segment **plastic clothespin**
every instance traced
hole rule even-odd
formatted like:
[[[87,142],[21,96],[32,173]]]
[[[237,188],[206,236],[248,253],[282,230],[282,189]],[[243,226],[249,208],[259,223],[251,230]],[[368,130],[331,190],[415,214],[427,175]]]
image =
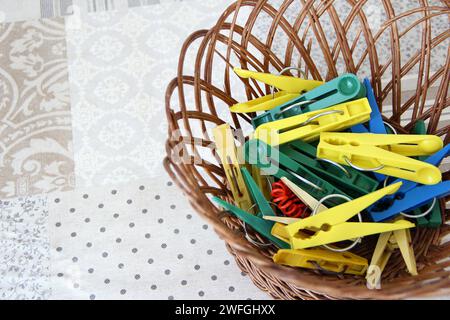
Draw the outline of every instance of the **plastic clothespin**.
[[[253,165],[251,165],[245,162],[244,155],[244,145],[241,145],[236,147],[238,158],[238,163],[240,164],[248,170],[257,184],[267,200],[271,200],[270,189],[268,183],[270,179],[267,177],[263,178],[262,176],[259,168]]]
[[[321,132],[332,131],[337,131],[345,129],[359,123],[365,122],[369,119],[371,111],[369,104],[366,98],[357,100],[343,103],[324,109],[318,110],[263,124],[256,128],[254,134],[254,138],[262,140],[271,145],[279,145],[299,139],[307,142],[317,140]]]
[[[439,228],[442,224],[442,214],[443,210],[440,205],[436,202],[431,209],[431,212],[426,216],[417,218],[416,222],[418,227],[433,228]],[[424,135],[427,133],[427,129],[426,124],[424,120],[417,120],[411,131],[412,134],[420,134]],[[418,208],[412,211],[412,215],[420,216],[424,211],[429,209],[429,204],[424,208]],[[427,157],[423,156],[419,156],[417,160],[425,161]],[[437,166],[441,162],[434,164]]]
[[[295,184],[286,177],[282,177],[281,180],[302,202],[312,210],[314,210],[318,205],[317,212],[318,213],[328,209],[327,207],[320,203],[313,197],[308,193]]]
[[[369,288],[376,288],[380,281],[381,275],[391,255],[396,249],[400,249],[400,251],[407,267],[408,272],[412,275],[418,275],[417,271],[416,262],[412,245],[410,232],[409,228],[400,230],[393,231],[380,234],[379,238],[372,257],[367,273],[366,277]]]
[[[283,104],[252,119],[252,123],[255,129],[256,128],[265,123],[287,118],[301,114],[319,110],[348,101],[365,97],[365,89],[364,87],[356,76],[352,74],[345,74],[323,84],[312,90],[307,92],[299,97]]]
[[[241,220],[252,227],[256,231],[276,245],[280,248],[290,248],[289,244],[273,236],[271,232],[274,222],[266,220],[261,217],[264,215],[275,216],[275,215],[268,201],[264,197],[262,193],[246,168],[242,168],[241,170],[250,191],[259,210],[257,215],[253,215],[237,207],[226,202],[219,198],[215,197],[212,198],[215,202],[225,209],[231,212]]]
[[[317,213],[328,209],[326,207],[320,203],[310,195],[285,177],[282,177],[281,180],[296,196],[312,210],[314,210],[318,205]],[[263,219],[270,220],[276,222],[272,228],[271,234],[285,242],[289,242],[289,235],[284,225],[293,223],[297,222],[301,220],[300,218],[293,218],[274,216],[264,216]]]
[[[363,82],[364,86],[366,90],[366,96],[370,105],[372,111],[370,117],[368,125],[368,129],[362,124],[356,125],[350,129],[354,133],[366,133],[387,134],[386,128],[382,118],[381,112],[380,111],[371,85],[369,79],[365,78]]]
[[[436,202],[431,209],[431,212],[426,216],[417,218],[416,222],[418,227],[425,228],[439,228],[443,223],[442,217],[442,213],[444,210],[438,202]],[[412,211],[412,215],[416,215],[417,216],[421,215],[424,211],[428,209],[428,205],[427,208],[419,208]]]
[[[327,179],[343,189],[349,194],[355,197],[361,196],[376,190],[379,184],[377,180],[371,178],[365,174],[357,170],[350,167],[343,167],[342,165],[335,163],[330,163],[316,158],[317,148],[307,143],[300,140],[296,140],[284,145],[280,146],[280,151],[291,158],[307,167],[321,177]]]
[[[403,220],[390,223],[346,222],[351,218],[363,210],[369,205],[375,202],[387,194],[394,194],[403,183],[399,182],[356,199],[345,203],[322,212],[318,214],[286,226],[285,227],[289,235],[291,246],[294,249],[303,249],[358,238],[369,235],[414,227],[413,223]]]
[[[296,218],[280,216],[263,216],[264,219],[276,222],[282,224],[290,224],[301,220],[300,218]]]
[[[281,180],[284,184],[312,210],[314,210],[317,205],[319,205],[317,212],[320,212],[327,209],[324,205],[320,204],[317,200],[286,178],[287,177],[282,177]],[[289,242],[289,236],[286,229],[285,230],[284,225],[293,223],[302,220],[299,218],[293,218],[273,216],[264,216],[264,219],[270,220],[276,222],[272,228],[271,233],[276,237],[286,242]]]
[[[272,235],[277,238],[287,243],[289,243],[289,236],[286,229],[283,227],[287,224],[290,224],[302,220],[299,218],[293,218],[277,216],[263,216],[264,219],[267,220],[275,222],[272,227],[271,232]]]
[[[431,135],[412,135],[370,134],[372,133],[362,134],[325,132],[320,134],[320,142],[317,149],[317,157],[330,160],[341,164],[345,164],[364,171],[375,171],[383,174],[413,181],[425,184],[435,184],[441,181],[442,175],[438,168],[430,164],[409,157],[407,156],[429,155],[441,149],[443,145],[442,141],[439,137]]]
[[[258,166],[264,173],[272,175],[280,179],[286,177],[317,199],[320,199],[331,194],[339,194],[349,196],[345,193],[326,180],[321,178],[298,162],[285,155],[277,149],[268,145],[262,141],[255,139],[250,139],[245,145],[245,158],[248,163]],[[333,198],[326,201],[325,204],[330,206],[342,203],[344,200],[337,198]]]
[[[218,126],[212,130],[215,139],[216,149],[222,164],[235,202],[238,207],[244,210],[249,210],[251,213],[252,202],[246,185],[241,172],[241,166],[239,160],[238,150],[235,144],[233,135],[229,124],[225,124]]]
[[[234,105],[230,108],[230,112],[245,113],[269,110],[294,99],[301,95],[303,93],[313,89],[323,84],[323,81],[307,80],[289,76],[269,74],[234,68],[234,72],[241,78],[251,78],[280,89],[281,91],[258,98],[247,102]]]
[[[328,210],[328,208],[315,199],[309,194],[296,185],[285,177],[281,178],[281,179],[292,191],[298,197],[312,210],[316,210],[316,214],[317,214],[323,211]],[[277,231],[278,234],[287,234],[287,232],[284,227],[282,231],[281,228],[278,228]],[[278,221],[281,223],[286,224],[290,224],[298,221],[287,221],[287,223],[283,223],[283,221]],[[274,229],[272,229],[272,233],[274,233]],[[288,237],[287,235],[285,238]],[[300,221],[300,219],[297,220]],[[317,206],[317,211],[316,209]]]
[[[427,132],[426,124],[424,120],[418,119],[420,120],[417,120],[411,131],[412,134],[425,135]]]
[[[391,218],[402,212],[411,211],[431,202],[435,198],[437,199],[445,197],[450,194],[450,181],[446,181],[432,185],[420,185],[415,182],[398,179],[392,183],[402,182],[403,184],[401,188],[392,196],[385,197],[367,209],[374,221],[383,221]],[[430,165],[433,167],[439,165],[444,158],[450,156],[450,144],[426,159],[423,163]]]
[[[273,226],[271,230],[271,234],[275,237],[283,241],[284,242],[289,243],[289,234],[288,234],[284,224],[277,222],[273,225]]]
[[[342,273],[358,275],[364,274],[368,267],[368,261],[364,258],[348,252],[343,253],[341,252],[333,252],[325,249],[317,248],[311,249],[281,249],[273,256],[273,260],[275,263],[294,267],[299,267],[311,269],[321,269],[327,271],[338,273]]]
[[[354,133],[369,133],[384,134],[388,134],[378,105],[370,82],[366,77],[363,82],[366,89],[366,96],[368,100],[372,110],[368,124],[368,129],[362,124],[358,124],[352,127],[351,130]],[[375,178],[379,181],[384,181],[386,178],[386,176],[378,173],[374,173]]]
[[[271,199],[270,188],[270,180],[271,180],[269,176],[265,176],[261,174],[261,170],[256,166],[255,165],[251,165],[251,174],[253,178],[259,187],[259,188],[263,193],[266,200],[270,200]]]

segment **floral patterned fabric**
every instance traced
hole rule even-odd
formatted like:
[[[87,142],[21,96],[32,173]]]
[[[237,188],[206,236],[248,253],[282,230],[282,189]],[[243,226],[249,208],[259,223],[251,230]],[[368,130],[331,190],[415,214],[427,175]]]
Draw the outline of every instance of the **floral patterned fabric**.
[[[63,18],[49,20],[45,19],[35,21],[11,23],[0,25],[0,46],[2,50],[0,57],[0,198],[4,198],[57,191],[64,191],[72,189],[74,185],[73,176],[74,168],[72,146],[70,104],[64,24]]]
[[[51,293],[50,286],[50,250],[47,221],[48,213],[46,196],[31,196],[33,197],[18,198],[11,201],[0,201],[0,300],[13,299],[48,299]]]

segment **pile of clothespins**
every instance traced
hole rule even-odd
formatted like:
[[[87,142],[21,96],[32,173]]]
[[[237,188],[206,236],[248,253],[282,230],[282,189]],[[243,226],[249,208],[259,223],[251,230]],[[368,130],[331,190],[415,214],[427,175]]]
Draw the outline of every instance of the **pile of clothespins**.
[[[421,227],[436,228],[442,224],[442,210],[438,200],[450,194],[450,181],[442,181],[442,175],[438,167],[443,159],[449,155],[450,145],[443,146],[442,138],[427,134],[424,121],[418,121],[411,134],[397,134],[394,128],[383,121],[370,83],[366,78],[362,84],[354,74],[344,74],[328,82],[306,80],[289,76],[266,74],[235,68],[235,73],[242,78],[260,81],[277,88],[277,92],[231,107],[231,112],[257,114],[252,118],[253,132],[242,146],[236,146],[232,130],[229,124],[220,125],[213,130],[217,153],[222,163],[234,201],[229,203],[217,197],[212,198],[216,203],[242,221],[245,228],[250,227],[279,250],[273,257],[274,262],[288,266],[314,269],[341,274],[365,275],[370,288],[379,287],[382,272],[394,250],[399,247],[409,273],[417,276],[417,269],[409,230],[417,225]],[[349,252],[363,241],[363,237],[375,234],[379,236],[371,261]],[[268,245],[254,240],[254,245]]]

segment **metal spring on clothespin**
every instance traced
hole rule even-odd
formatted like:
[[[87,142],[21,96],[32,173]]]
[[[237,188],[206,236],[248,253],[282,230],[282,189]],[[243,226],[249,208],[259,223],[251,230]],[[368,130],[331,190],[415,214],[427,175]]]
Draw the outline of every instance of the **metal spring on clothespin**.
[[[284,215],[289,217],[296,218],[304,218],[308,216],[308,212],[307,207],[285,184],[281,181],[277,181],[272,184],[272,190],[271,194],[273,198],[273,201]]]

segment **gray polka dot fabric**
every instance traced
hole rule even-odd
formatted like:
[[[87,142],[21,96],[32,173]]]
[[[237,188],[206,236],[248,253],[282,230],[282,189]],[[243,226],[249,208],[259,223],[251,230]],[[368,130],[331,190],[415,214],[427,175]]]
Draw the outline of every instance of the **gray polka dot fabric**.
[[[52,297],[58,299],[248,299],[269,299],[268,295],[257,288],[245,274],[241,273],[226,250],[224,244],[213,231],[190,207],[186,199],[177,188],[165,178],[142,180],[111,188],[95,188],[56,194],[49,201],[50,210],[49,225],[51,237],[51,277]]]

